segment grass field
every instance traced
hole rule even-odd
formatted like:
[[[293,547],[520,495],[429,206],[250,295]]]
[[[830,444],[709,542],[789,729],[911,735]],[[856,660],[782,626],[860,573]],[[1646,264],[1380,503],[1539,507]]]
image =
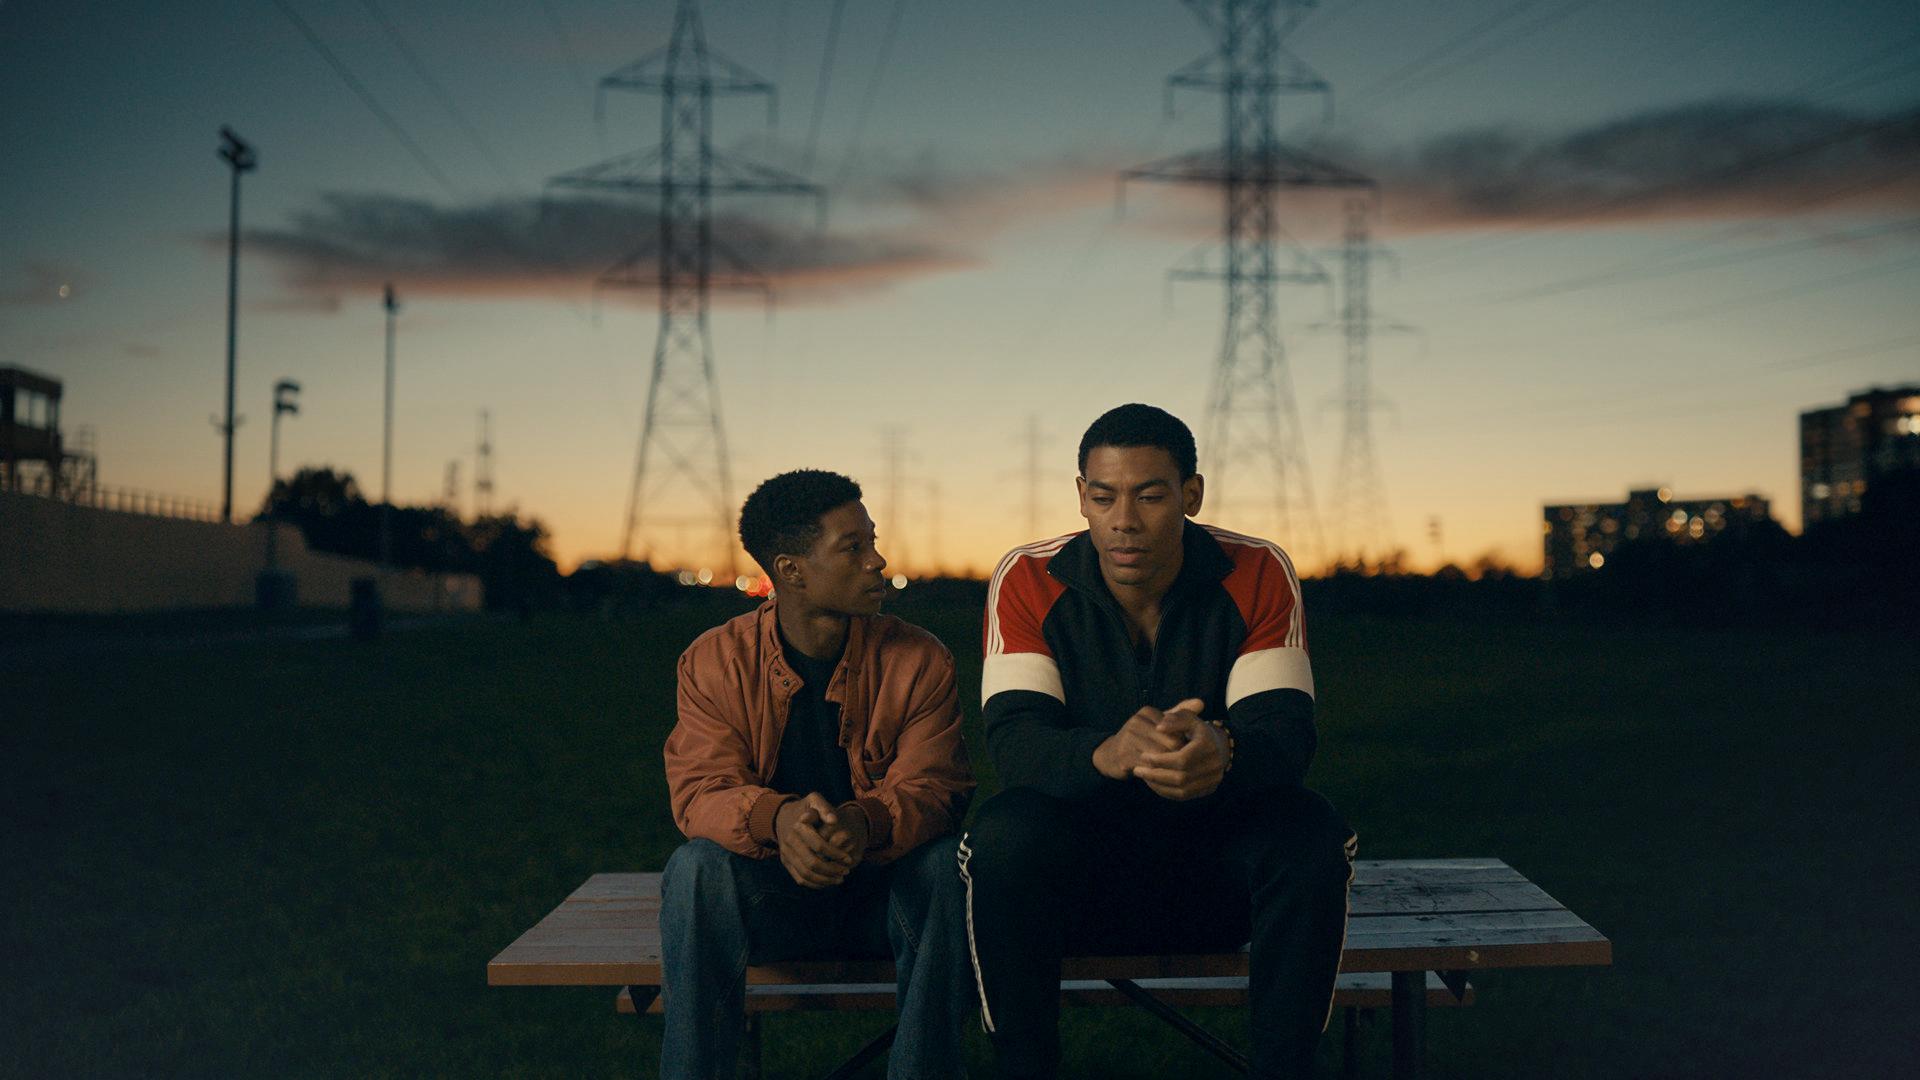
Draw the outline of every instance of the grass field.
[[[543,617],[528,624],[476,621],[391,634],[383,642],[291,641],[79,658],[29,669],[0,668],[0,1076],[652,1076],[660,1022],[615,1017],[609,989],[486,988],[484,963],[593,871],[658,867],[679,840],[668,815],[658,749],[672,719],[671,658],[720,611],[678,610],[647,626]],[[1431,1015],[1429,1062],[1434,1077],[1879,1076],[1905,1071],[1920,1051],[1920,1019],[1898,988],[1920,951],[1914,908],[1920,857],[1920,670],[1911,641],[1851,636],[1479,626],[1323,618],[1312,625],[1323,742],[1310,780],[1357,825],[1364,856],[1500,855],[1614,939],[1613,969],[1484,973],[1476,1007]],[[1074,1076],[1219,1076],[1211,1061],[1152,1021],[1118,1009],[1069,1011],[1064,1040]],[[816,1075],[887,1022],[869,1017],[774,1017],[767,1025],[769,1075]],[[965,687],[978,685],[977,612],[903,610],[954,647]],[[1366,1034],[1371,1074],[1385,1069],[1384,1023]],[[1202,1018],[1238,1041],[1245,1024],[1230,1011]],[[971,1064],[984,1076],[987,1048],[974,1032]]]

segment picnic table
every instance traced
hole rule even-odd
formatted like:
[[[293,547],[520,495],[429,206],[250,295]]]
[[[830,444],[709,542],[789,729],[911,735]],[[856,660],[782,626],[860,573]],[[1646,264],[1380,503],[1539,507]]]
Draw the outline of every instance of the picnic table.
[[[1393,1077],[1416,1078],[1421,1071],[1427,1008],[1436,1004],[1464,1004],[1471,1000],[1470,973],[1497,969],[1611,964],[1610,940],[1517,871],[1495,857],[1403,860],[1357,859],[1336,1005],[1347,1005],[1347,1071],[1353,1071],[1353,1008],[1385,1003],[1391,1012]],[[594,875],[487,964],[489,986],[605,986],[621,988],[622,1010],[643,1011],[656,1004],[662,982],[658,873],[602,873]],[[1127,1001],[1144,1008],[1244,1073],[1247,1061],[1238,1051],[1177,1012],[1172,1004],[1232,1004],[1244,1001],[1249,954],[1240,952],[1066,958],[1062,990],[1069,1002]],[[891,1007],[893,977],[891,962],[826,960],[754,966],[747,970],[750,1013],[783,1009]],[[844,1077],[886,1048],[892,1036],[888,1031],[832,1075]]]

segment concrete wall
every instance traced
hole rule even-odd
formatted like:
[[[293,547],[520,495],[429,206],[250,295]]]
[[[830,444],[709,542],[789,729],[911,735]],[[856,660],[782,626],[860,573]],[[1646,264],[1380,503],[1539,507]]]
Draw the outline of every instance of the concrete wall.
[[[74,505],[34,496],[0,492],[0,611],[121,612],[253,605],[256,575],[265,565],[266,525],[230,525],[159,518]],[[305,606],[346,608],[351,579],[376,573],[373,563],[308,550],[297,528],[281,527],[278,540],[278,564],[296,575],[298,604]],[[475,576],[394,572],[383,585],[382,596],[389,611],[478,610],[482,587]]]

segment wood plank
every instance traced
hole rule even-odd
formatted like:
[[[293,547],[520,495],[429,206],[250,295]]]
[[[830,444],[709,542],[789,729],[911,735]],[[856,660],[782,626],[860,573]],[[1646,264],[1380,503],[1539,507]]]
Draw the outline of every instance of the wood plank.
[[[1414,883],[1525,881],[1525,877],[1497,858],[1457,858],[1453,859],[1355,859],[1355,885]],[[661,874],[657,872],[608,872],[594,874],[566,899],[584,902],[658,897]]]
[[[1511,869],[1504,861],[1496,857],[1449,857],[1447,858],[1355,859],[1354,866],[1359,870],[1370,870],[1382,868],[1415,870],[1432,869],[1454,870],[1467,869]]]
[[[644,897],[655,898],[659,897],[659,883],[663,875],[657,872],[623,873],[595,873],[566,899],[585,902],[612,899]]]
[[[1458,883],[1462,884],[1512,882],[1527,880],[1523,874],[1506,866],[1483,868],[1408,868],[1390,865],[1364,869],[1355,863],[1354,886],[1401,885],[1417,886],[1435,884]]]
[[[1484,884],[1460,884],[1353,886],[1349,892],[1349,911],[1354,916],[1381,914],[1564,909],[1559,903],[1533,883],[1522,880]]]
[[[745,1009],[751,1013],[802,1011],[882,1011],[895,1009],[895,986],[891,983],[845,983],[831,984],[748,986]],[[1207,1006],[1238,1006],[1246,1003],[1248,984],[1247,978],[1218,978],[1143,980],[1138,984],[1169,1004],[1184,1007]],[[1333,1003],[1336,1008],[1382,1009],[1390,1006],[1391,973],[1341,974],[1336,981]],[[1131,1001],[1102,980],[1072,980],[1061,982],[1062,1004],[1113,1006],[1127,1006]],[[1473,1005],[1476,995],[1470,983],[1463,999],[1457,999],[1438,976],[1429,972],[1426,981],[1428,1004],[1435,1008]],[[616,1011],[626,1016],[635,1013],[630,993],[624,986],[616,996]],[[656,996],[647,1009],[649,1016],[662,1013],[662,1001]]]
[[[1576,915],[1562,907],[1549,910],[1527,911],[1451,912],[1405,915],[1387,914],[1352,917],[1348,924],[1348,937],[1410,933],[1443,932],[1465,935],[1485,932],[1536,929],[1546,930],[1570,927],[1590,927]]]
[[[1606,964],[1611,962],[1611,945],[1606,938],[1498,858],[1357,860],[1343,972]],[[660,964],[658,872],[596,873],[487,965],[490,985],[658,985]],[[1063,972],[1069,979],[1146,979],[1244,977],[1247,960],[1244,950],[1217,954],[1069,958]],[[891,963],[820,961],[749,968],[749,981],[755,985],[891,979]]]

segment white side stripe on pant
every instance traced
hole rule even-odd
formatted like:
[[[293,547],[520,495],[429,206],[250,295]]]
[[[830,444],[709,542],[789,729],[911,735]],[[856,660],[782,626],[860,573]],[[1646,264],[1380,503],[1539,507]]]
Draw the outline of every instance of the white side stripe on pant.
[[[1344,845],[1344,852],[1349,868],[1346,885],[1346,895],[1340,951],[1343,955],[1350,923],[1351,905],[1351,886],[1355,876],[1354,861],[1357,855],[1358,839],[1357,833],[1351,833]],[[1326,1015],[1323,1019],[1322,1033],[1324,1033],[1329,1025],[1334,1008],[1334,988],[1330,988],[1330,993]],[[1336,981],[1338,969],[1336,965]]]
[[[959,871],[966,888],[966,924],[971,962],[980,998],[982,1025],[986,1032],[993,1033],[995,1029],[987,999],[986,991],[978,957],[973,916],[973,883],[968,867],[972,853],[968,843],[971,834],[963,834],[958,846],[958,857]]]

